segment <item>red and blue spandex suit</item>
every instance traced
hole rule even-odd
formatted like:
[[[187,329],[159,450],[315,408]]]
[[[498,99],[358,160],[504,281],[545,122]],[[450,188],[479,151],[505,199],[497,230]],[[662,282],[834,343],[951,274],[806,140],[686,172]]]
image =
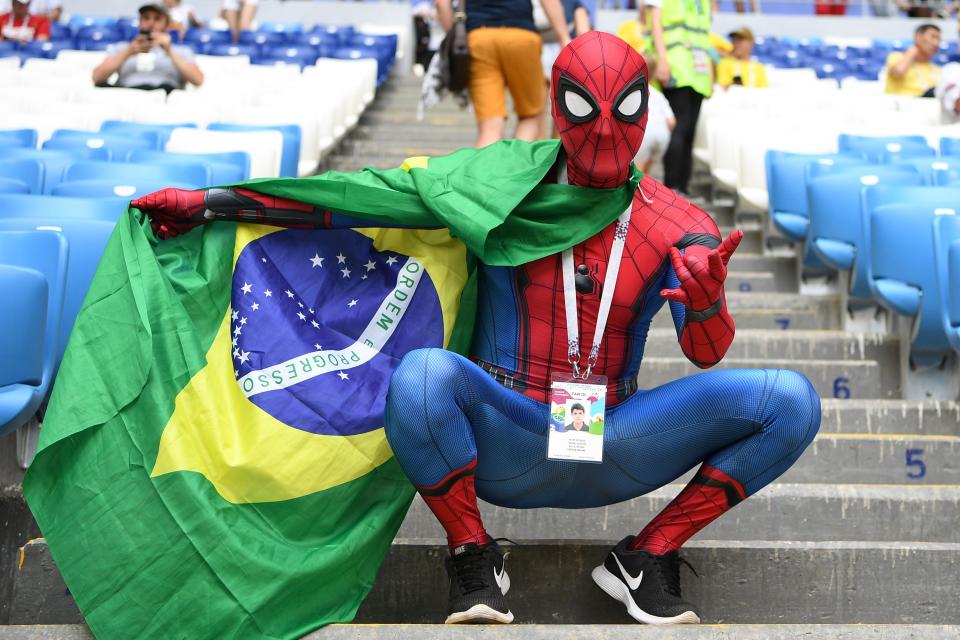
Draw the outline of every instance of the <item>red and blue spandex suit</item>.
[[[641,361],[651,320],[668,299],[683,354],[702,369],[721,361],[734,336],[734,323],[727,311],[723,292],[726,264],[742,236],[738,231],[723,241],[712,218],[648,177],[636,192],[612,307],[594,371],[609,378],[602,465],[547,460],[548,390],[552,373],[570,374],[560,255],[516,267],[480,265],[476,328],[470,359],[442,349],[418,349],[405,355],[392,376],[386,411],[386,434],[399,463],[445,529],[451,548],[470,542],[488,543],[476,497],[507,507],[593,507],[615,503],[648,493],[699,465],[698,472],[674,500],[632,540],[631,546],[659,554],[676,549],[705,525],[788,470],[815,436],[820,422],[819,397],[804,376],[788,370],[729,370],[706,372],[644,391]],[[552,71],[553,112],[567,156],[560,172],[574,185],[603,188],[625,183],[646,124],[647,71],[641,57],[615,36],[595,31],[578,38],[561,52]],[[206,193],[165,190],[132,203],[151,214],[157,234],[175,235],[201,222],[205,209],[246,220],[252,214],[271,224],[301,226],[338,225],[329,212],[317,212],[309,205],[242,190],[212,190]],[[579,329],[584,345],[592,341],[614,233],[613,224],[574,248]]]

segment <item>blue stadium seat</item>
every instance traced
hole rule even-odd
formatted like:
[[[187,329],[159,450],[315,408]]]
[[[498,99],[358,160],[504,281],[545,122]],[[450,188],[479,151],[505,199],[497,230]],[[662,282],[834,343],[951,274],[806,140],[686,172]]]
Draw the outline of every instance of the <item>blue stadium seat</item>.
[[[806,238],[809,221],[806,186],[806,167],[812,163],[820,163],[826,165],[841,165],[862,166],[867,162],[856,155],[826,154],[802,154],[768,150],[765,157],[770,212],[772,221],[778,230],[791,240],[800,241]]]
[[[312,32],[300,34],[290,42],[290,44],[316,47],[318,50],[327,51],[331,51],[341,45],[341,39],[335,34],[323,31],[319,32]]]
[[[56,58],[57,54],[62,50],[71,48],[71,43],[67,42],[41,41],[32,41],[21,46],[20,50],[21,54],[28,57],[50,59]]]
[[[60,182],[51,192],[53,196],[65,196],[77,198],[97,198],[114,197],[126,201],[169,187],[191,190],[199,188],[198,185],[171,181],[108,179],[110,178],[68,181]]]
[[[71,45],[72,34],[68,25],[60,22],[55,22],[50,24],[50,41],[55,43]]]
[[[257,31],[277,33],[286,36],[288,43],[293,38],[303,33],[304,28],[301,23],[264,22],[259,24]]]
[[[196,189],[209,186],[210,170],[202,163],[198,162],[190,164],[119,163],[88,161],[82,161],[69,166],[64,175],[64,183],[76,181],[99,180],[109,180],[115,183],[119,183],[127,181],[157,183],[166,181],[194,185]]]
[[[249,44],[241,44],[237,45],[231,44],[215,44],[209,50],[207,54],[217,56],[226,56],[245,55],[249,57],[251,61],[257,60],[260,54],[260,50],[258,46]]]
[[[863,235],[869,230],[864,228],[861,213],[863,191],[865,187],[881,184],[900,185],[922,185],[922,177],[914,171],[905,171],[903,167],[877,166],[860,168],[844,167],[835,174],[812,177],[807,184],[810,221],[808,241],[817,257],[827,266],[840,271],[853,271],[850,287],[850,294],[853,298],[870,299],[872,294],[866,279],[866,265],[869,255],[864,249],[868,242]]]
[[[0,265],[9,265],[0,272],[0,286],[5,293],[4,312],[0,317],[0,435],[10,432],[27,422],[36,412],[48,394],[54,377],[60,348],[59,336],[68,278],[68,242],[62,234],[49,231],[38,231],[30,226],[16,233],[0,232]]]
[[[919,158],[909,158],[898,160],[895,164],[909,165],[917,170],[924,179],[925,184],[932,185],[945,186],[949,183],[960,180],[960,157],[949,158],[945,157],[940,158],[934,157],[921,157]]]
[[[882,151],[877,156],[877,161],[882,164],[887,164],[896,163],[917,158],[924,159],[932,159],[936,157],[936,150],[926,145],[920,145],[910,144],[906,145],[890,144],[887,150]]]
[[[38,134],[35,129],[24,128],[26,129],[0,129],[0,148],[12,146],[28,148],[36,148],[37,144]]]
[[[114,28],[95,25],[80,28],[74,35],[74,43],[77,49],[86,50],[101,50],[101,45],[108,45],[112,43],[119,42],[121,38],[119,32]]]
[[[205,29],[188,29],[185,34],[183,40],[183,44],[190,46],[193,50],[199,53],[207,53],[214,46],[220,44],[230,44],[232,41],[232,34],[228,31],[220,31]]]
[[[127,136],[134,135],[156,140],[159,148],[163,148],[166,144],[173,129],[181,127],[196,128],[196,123],[154,124],[115,120],[106,120],[101,124],[100,132]]]
[[[920,135],[910,136],[870,136],[847,134],[840,134],[838,141],[839,152],[851,152],[862,153],[870,160],[874,162],[879,161],[880,155],[886,152],[900,153],[914,151],[914,155],[920,155],[920,147],[928,147],[926,138]]]
[[[43,195],[0,194],[0,220],[10,218],[28,218],[39,224],[50,217],[73,218],[116,222],[126,208],[126,203],[114,197],[106,198],[72,198]]]
[[[949,204],[960,202],[960,189],[930,188],[931,191],[943,192],[936,200],[942,207],[923,202],[888,204],[869,209],[870,221],[870,236],[869,283],[878,301],[885,307],[896,313],[913,319],[911,349],[911,361],[923,365],[938,364],[952,346],[944,330],[943,318],[946,301],[941,298],[934,239],[934,222],[939,216],[956,218],[958,210]]]
[[[139,149],[160,149],[159,138],[155,133],[151,135],[146,132],[138,132],[129,135],[58,129],[54,132],[52,137],[43,144],[43,149],[59,149],[66,150],[87,148],[88,149],[105,149],[107,153],[107,160],[118,161],[124,161],[130,152]]]
[[[250,157],[248,153],[242,151],[211,153],[181,153],[145,150],[139,150],[131,153],[128,157],[129,162],[171,163],[194,162],[199,161],[205,163],[211,169],[210,184],[217,185],[224,185],[249,179],[250,169]]]
[[[943,304],[941,317],[945,336],[954,350],[960,353],[960,216],[939,216],[934,221],[934,247],[937,263],[938,288]]]
[[[282,46],[265,48],[261,57],[257,62],[259,64],[274,64],[278,63],[297,64],[302,68],[316,64],[319,53],[318,49],[311,46],[302,45],[298,46]]]
[[[68,166],[80,160],[107,160],[109,156],[106,149],[102,148],[93,149],[83,148],[55,150],[0,146],[0,160],[11,159],[36,159],[44,165],[42,193],[50,193],[53,187],[61,181],[65,170]]]
[[[130,41],[139,34],[139,18],[121,18],[117,20],[116,29],[123,41]]]
[[[251,125],[227,123],[211,123],[206,127],[210,130],[229,131],[257,131],[272,130],[279,131],[283,137],[283,141],[281,157],[280,176],[287,177],[297,177],[302,135],[300,126],[295,124],[259,125]]]
[[[346,45],[355,33],[355,28],[350,25],[316,25],[309,33],[323,33],[335,36],[337,38],[340,45]]]
[[[940,141],[940,152],[942,156],[960,156],[960,138],[946,137],[942,137]]]
[[[24,186],[25,190],[19,193],[38,194],[42,193],[44,173],[44,166],[39,160],[27,158],[8,159],[0,159],[0,180],[19,182]]]
[[[287,40],[286,36],[282,33],[259,31],[244,31],[239,33],[238,44],[257,46],[262,53],[266,49],[285,44]]]
[[[30,190],[27,184],[19,180],[13,179],[9,179],[0,177],[0,194],[30,194]]]
[[[114,28],[117,23],[117,19],[112,17],[102,16],[92,16],[72,15],[67,23],[68,28],[70,28],[72,34],[76,35],[80,31],[85,28],[95,26],[109,28]]]
[[[69,249],[66,261],[66,286],[61,313],[55,314],[60,318],[59,326],[51,339],[46,342],[54,349],[54,369],[58,368],[68,341],[70,332],[82,304],[107,242],[115,225],[114,221],[93,220],[75,217],[60,217],[50,216],[44,218],[40,224],[35,218],[0,218],[0,231],[32,231],[39,226],[46,230],[56,230],[66,238]]]

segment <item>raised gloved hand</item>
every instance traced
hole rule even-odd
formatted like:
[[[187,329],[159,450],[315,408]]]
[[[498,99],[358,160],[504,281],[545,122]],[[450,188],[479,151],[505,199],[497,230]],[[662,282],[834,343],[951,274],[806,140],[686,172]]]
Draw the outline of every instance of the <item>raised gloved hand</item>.
[[[136,199],[131,202],[131,206],[141,210],[149,216],[154,233],[161,239],[169,238],[180,235],[208,221],[205,217],[207,190],[186,190],[171,188],[166,188]]]
[[[739,244],[743,236],[743,232],[737,228],[715,249],[707,250],[701,246],[690,246],[684,255],[675,247],[670,247],[670,258],[676,274],[680,282],[680,287],[672,289],[663,289],[660,294],[665,299],[683,304],[693,311],[703,311],[708,309],[719,300],[724,282],[727,276],[727,263]]]

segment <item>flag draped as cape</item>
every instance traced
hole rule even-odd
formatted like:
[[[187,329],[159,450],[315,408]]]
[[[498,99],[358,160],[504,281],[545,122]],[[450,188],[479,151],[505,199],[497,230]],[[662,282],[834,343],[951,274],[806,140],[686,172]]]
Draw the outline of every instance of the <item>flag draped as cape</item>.
[[[25,479],[24,492],[69,587],[96,637],[296,638],[326,623],[351,620],[368,589],[415,492],[395,462],[383,434],[383,405],[390,374],[404,352],[426,346],[467,349],[473,320],[473,260],[512,266],[553,254],[588,238],[614,220],[631,201],[637,177],[618,189],[602,190],[540,183],[558,158],[559,142],[506,142],[436,158],[410,158],[400,169],[245,182],[244,188],[308,202],[360,221],[352,229],[288,230],[256,225],[212,223],[174,240],[156,241],[143,214],[133,208],[119,220],[77,319],[43,425],[38,453]]]

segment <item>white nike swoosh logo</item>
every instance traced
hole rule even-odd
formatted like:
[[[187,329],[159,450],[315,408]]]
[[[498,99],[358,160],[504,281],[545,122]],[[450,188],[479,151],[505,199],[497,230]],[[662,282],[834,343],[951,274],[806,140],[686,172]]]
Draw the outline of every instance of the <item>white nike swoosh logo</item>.
[[[615,554],[613,553],[616,564],[617,564],[624,579],[631,591],[635,590],[640,586],[643,576],[643,571],[635,578],[631,577],[629,573],[624,568]]]
[[[497,584],[498,588],[502,589],[502,580],[505,573],[505,563],[501,568],[499,575],[495,567],[493,571],[495,580]]]

